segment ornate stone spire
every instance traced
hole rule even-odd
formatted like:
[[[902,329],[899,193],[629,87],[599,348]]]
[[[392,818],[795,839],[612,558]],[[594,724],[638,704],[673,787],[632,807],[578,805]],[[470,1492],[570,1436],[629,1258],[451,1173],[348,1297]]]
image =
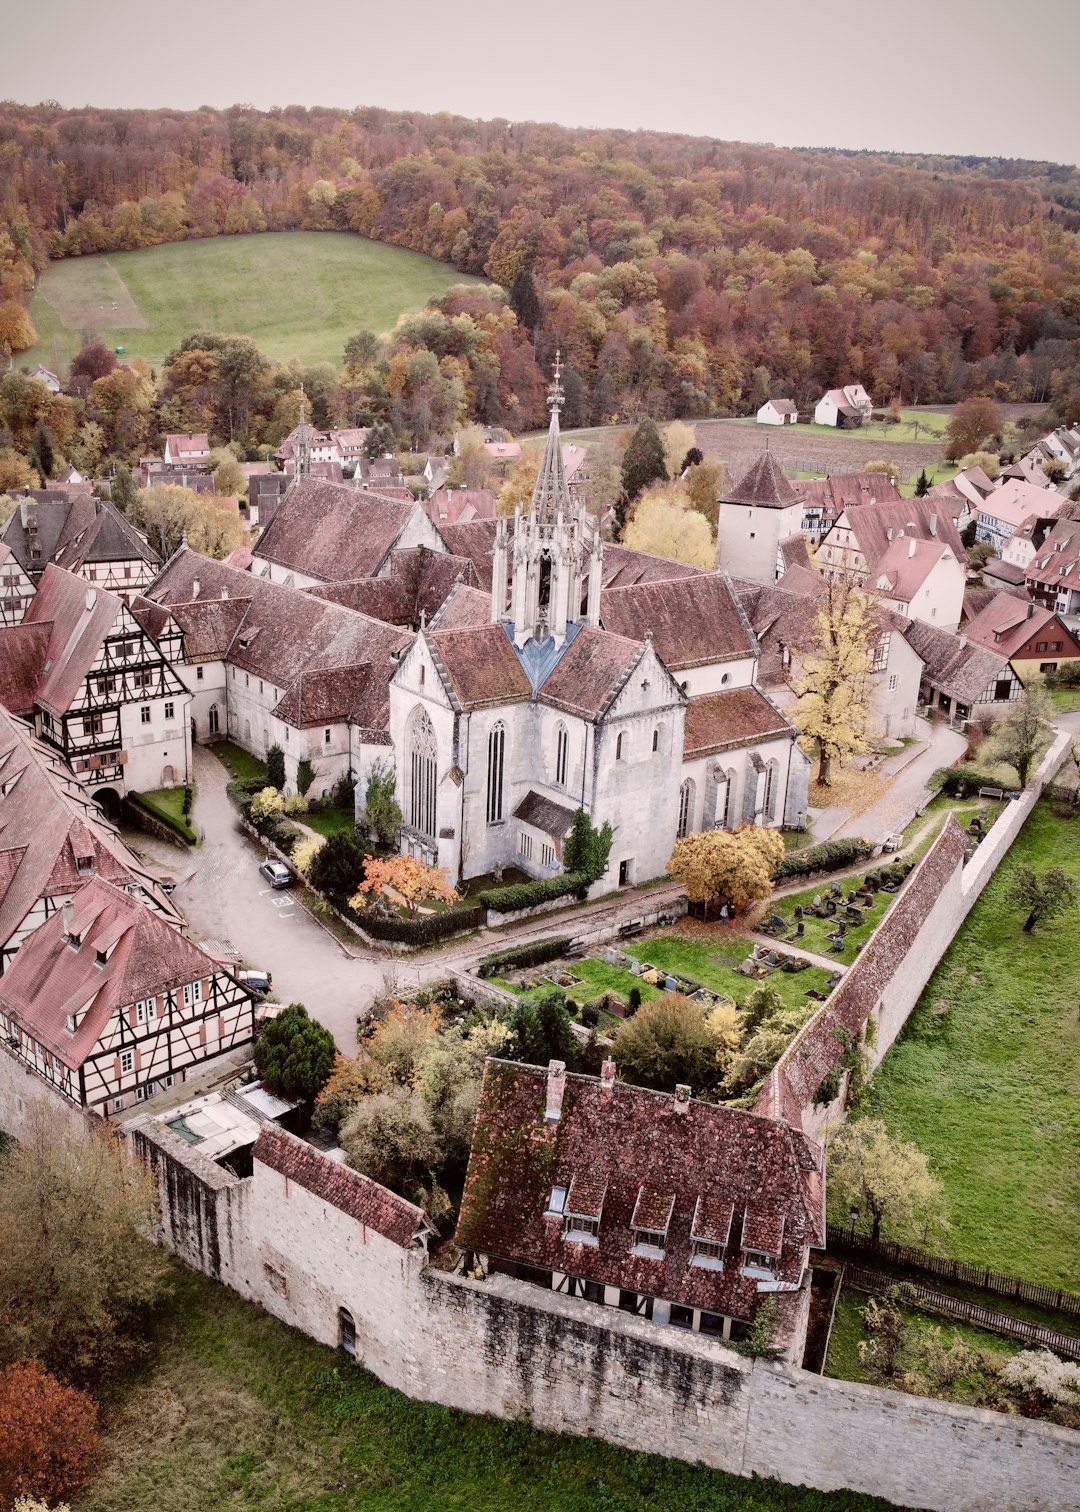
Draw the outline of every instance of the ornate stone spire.
[[[559,418],[565,395],[561,385],[561,354],[557,351],[552,384],[548,392],[548,403],[551,413],[549,428],[545,449],[532,497],[531,512],[539,522],[554,524],[561,513],[568,520],[573,510],[562,460]]]

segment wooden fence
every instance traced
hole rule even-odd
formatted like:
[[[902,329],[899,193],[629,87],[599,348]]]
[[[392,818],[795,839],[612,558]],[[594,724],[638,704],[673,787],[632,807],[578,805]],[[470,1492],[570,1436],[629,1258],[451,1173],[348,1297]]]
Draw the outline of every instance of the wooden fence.
[[[884,1266],[936,1276],[1073,1317],[1080,1317],[1080,1296],[1062,1290],[888,1241],[876,1240],[852,1227],[830,1224],[827,1228],[827,1250],[843,1255],[872,1258]]]
[[[996,1309],[936,1290],[919,1282],[905,1280],[898,1283],[904,1289],[900,1301],[909,1298],[921,1308],[954,1320],[971,1323],[1003,1336],[1023,1341],[1072,1359],[1080,1359],[1080,1336],[1073,1335],[1000,1312]],[[849,1266],[844,1270],[844,1285],[879,1294],[890,1285],[890,1278],[882,1271]]]

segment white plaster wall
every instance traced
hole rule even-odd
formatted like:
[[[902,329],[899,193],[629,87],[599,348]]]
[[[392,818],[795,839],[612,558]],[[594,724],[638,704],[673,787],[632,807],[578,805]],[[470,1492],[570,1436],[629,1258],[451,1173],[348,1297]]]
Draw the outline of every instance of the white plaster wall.
[[[732,575],[770,584],[777,580],[777,557],[780,540],[800,533],[803,509],[801,502],[782,509],[721,502],[718,523],[718,561],[721,568]]]
[[[754,685],[756,678],[756,661],[753,656],[714,663],[707,666],[683,669],[672,674],[689,696],[694,696]]]
[[[164,699],[150,700],[146,705],[151,711],[150,724],[143,724],[141,716],[142,704],[126,703],[120,706],[121,745],[129,754],[124,771],[124,791],[153,791],[165,785],[165,766],[173,767],[175,784],[183,784],[190,780],[191,761],[190,700],[184,692],[178,692]],[[173,707],[173,719],[165,720],[165,708],[168,703]]]

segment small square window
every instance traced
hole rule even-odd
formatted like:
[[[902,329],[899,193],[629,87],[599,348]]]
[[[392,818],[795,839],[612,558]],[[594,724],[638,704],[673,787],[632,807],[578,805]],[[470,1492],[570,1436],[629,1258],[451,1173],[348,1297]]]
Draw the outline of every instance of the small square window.
[[[150,724],[152,716],[150,706],[148,705],[143,705],[140,710],[141,720],[142,724]]]
[[[165,703],[164,708],[164,717],[167,721],[171,721],[174,717],[174,703],[170,701]]]
[[[121,1074],[128,1074],[134,1070],[134,1050],[126,1050],[121,1053],[120,1058],[120,1064]]]
[[[117,1097],[112,1100],[112,1110],[115,1112],[123,1111],[125,1107],[125,1101],[124,1097]]]
[[[568,1188],[560,1185],[554,1185],[551,1190],[546,1212],[560,1215],[564,1212]]]
[[[196,668],[196,680],[201,682],[204,678],[204,669],[201,665]]]

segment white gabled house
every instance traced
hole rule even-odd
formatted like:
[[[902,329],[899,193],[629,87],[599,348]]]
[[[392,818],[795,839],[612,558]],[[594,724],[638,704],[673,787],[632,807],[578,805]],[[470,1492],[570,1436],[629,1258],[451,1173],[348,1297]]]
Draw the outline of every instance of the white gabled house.
[[[873,406],[870,396],[861,384],[857,383],[827,391],[815,406],[814,423],[821,425],[849,428],[861,426],[870,418]]]
[[[791,425],[798,422],[798,410],[794,401],[787,399],[770,399],[756,411],[756,420],[758,424],[779,425]]]

